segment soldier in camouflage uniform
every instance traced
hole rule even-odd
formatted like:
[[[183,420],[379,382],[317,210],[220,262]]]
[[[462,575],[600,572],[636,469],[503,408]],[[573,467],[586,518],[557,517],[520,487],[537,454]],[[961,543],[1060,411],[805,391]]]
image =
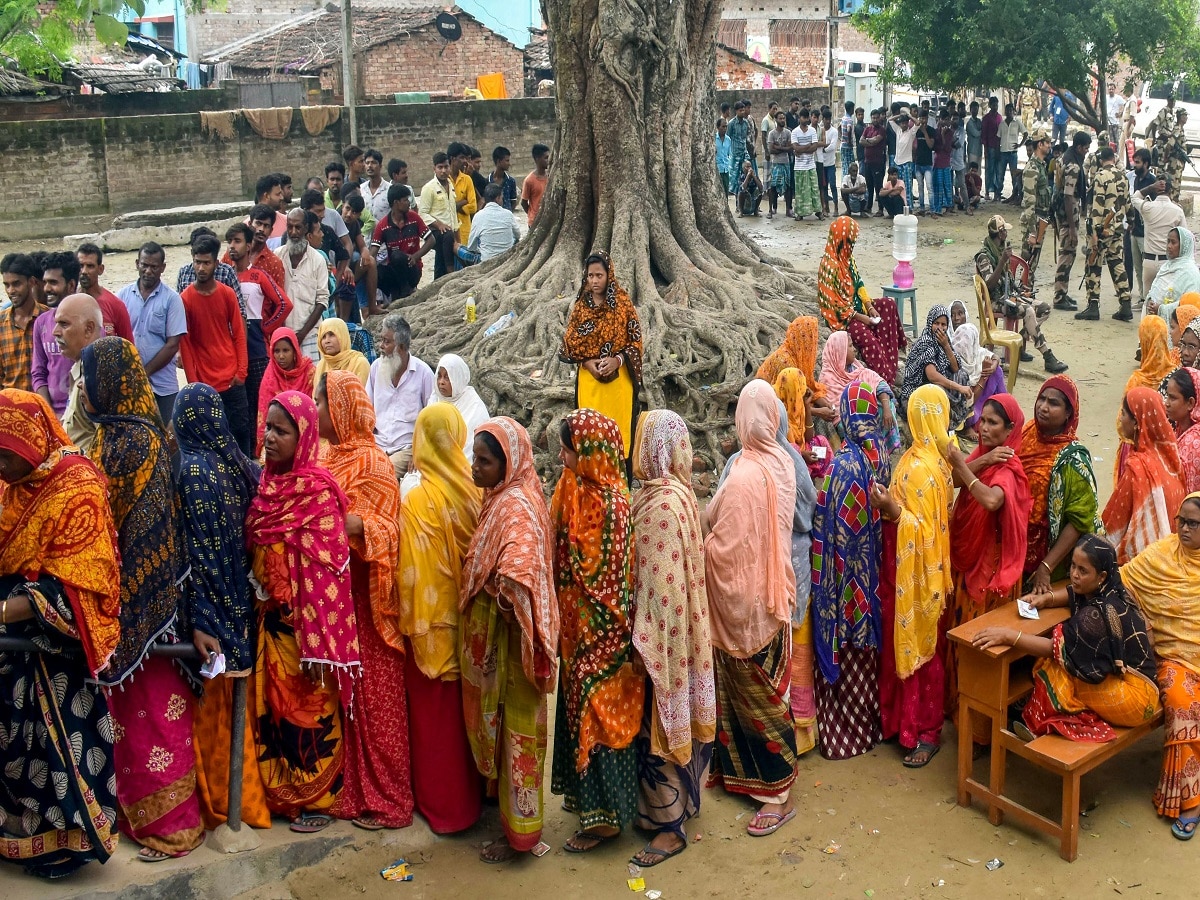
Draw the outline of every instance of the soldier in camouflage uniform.
[[[1091,202],[1095,178],[1100,166],[1099,155],[1100,150],[1110,145],[1105,135],[1098,135],[1096,148],[1086,156],[1082,169],[1089,189],[1088,194],[1084,199],[1085,206]]]
[[[1176,110],[1174,96],[1169,96],[1165,107],[1159,112],[1147,128],[1147,137],[1154,140],[1155,165],[1165,174],[1171,178],[1172,186],[1169,196],[1172,201],[1178,203],[1183,171],[1187,150],[1183,124],[1186,120],[1186,110]]]
[[[1073,135],[1072,146],[1061,156],[1055,171],[1056,207],[1056,222],[1059,249],[1054,284],[1054,301],[1057,306],[1064,298],[1070,300],[1068,292],[1070,277],[1078,246],[1078,235],[1084,199],[1087,193],[1087,181],[1082,169],[1083,160],[1091,141],[1091,135],[1079,130]]]
[[[1165,151],[1166,155],[1165,172],[1173,186],[1169,196],[1173,202],[1178,204],[1186,160],[1188,154],[1185,127],[1188,114],[1186,109],[1180,109],[1177,113],[1176,125],[1166,143]]]
[[[1043,355],[1045,370],[1053,374],[1064,372],[1069,367],[1056,358],[1040,328],[1050,315],[1051,307],[1047,301],[1035,299],[1029,291],[1009,277],[1013,253],[1008,241],[1008,224],[1000,215],[993,215],[988,223],[988,234],[982,248],[975,256],[976,273],[984,281],[993,310],[998,319],[1016,319],[1021,322],[1020,333],[1026,343],[1032,341],[1036,350]],[[1031,361],[1033,356],[1027,353],[1023,344],[1021,352],[1021,361]]]
[[[1023,210],[1020,221],[1023,235],[1021,251],[1029,265],[1031,280],[1036,277],[1036,271],[1046,236],[1044,231],[1039,241],[1038,234],[1039,220],[1051,221],[1051,189],[1045,161],[1050,151],[1050,135],[1043,129],[1037,129],[1030,136],[1028,143],[1031,149],[1029,158],[1023,170],[1023,190],[1021,196]],[[1061,301],[1062,305],[1056,304],[1056,308],[1067,310],[1077,309],[1075,302],[1068,297]]]
[[[1115,154],[1111,147],[1104,147],[1097,152],[1099,166],[1093,188],[1093,198],[1088,210],[1086,227],[1090,252],[1085,273],[1088,308],[1076,315],[1076,319],[1099,320],[1099,299],[1102,267],[1106,261],[1121,307],[1111,318],[1122,321],[1129,321],[1133,318],[1129,286],[1124,265],[1123,236],[1126,214],[1129,207],[1128,181],[1115,165]]]

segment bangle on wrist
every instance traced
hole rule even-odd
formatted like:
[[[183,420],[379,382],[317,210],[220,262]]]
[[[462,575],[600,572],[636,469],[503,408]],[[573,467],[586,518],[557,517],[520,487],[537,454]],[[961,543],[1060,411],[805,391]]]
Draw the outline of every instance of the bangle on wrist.
[[[1018,631],[1017,636],[1014,640],[1013,644],[1014,648],[1019,642],[1023,636],[1023,631]]]
[[[1039,565],[1045,568],[1048,574],[1053,573],[1051,568],[1043,558]]]
[[[970,493],[975,485],[981,481],[976,477],[968,484],[967,489],[969,493]]]
[[[3,598],[0,602],[0,625],[7,625],[7,598]]]

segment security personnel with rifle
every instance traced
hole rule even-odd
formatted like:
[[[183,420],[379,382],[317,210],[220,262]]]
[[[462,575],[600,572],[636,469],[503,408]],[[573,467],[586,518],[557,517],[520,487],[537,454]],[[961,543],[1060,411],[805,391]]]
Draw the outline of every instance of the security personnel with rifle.
[[[1118,297],[1119,309],[1111,318],[1121,321],[1131,321],[1133,317],[1129,284],[1126,275],[1123,254],[1123,231],[1129,203],[1128,182],[1123,172],[1118,171],[1115,165],[1115,153],[1111,147],[1105,146],[1097,152],[1098,166],[1086,223],[1089,250],[1084,277],[1087,299],[1087,308],[1075,316],[1078,320],[1099,320],[1099,299],[1102,268],[1106,262]]]
[[[1073,136],[1072,145],[1062,156],[1055,169],[1055,186],[1054,207],[1059,249],[1054,284],[1054,301],[1056,307],[1065,300],[1073,303],[1068,294],[1070,276],[1077,252],[1080,222],[1088,187],[1087,180],[1082,170],[1084,157],[1091,143],[1091,135],[1078,130]],[[1077,313],[1075,318],[1084,318],[1083,313]]]
[[[1051,219],[1051,192],[1046,163],[1051,144],[1049,133],[1039,128],[1031,133],[1028,140],[1030,151],[1029,158],[1023,171],[1022,212],[1020,222],[1023,232],[1021,251],[1029,266],[1031,280],[1036,277],[1036,271]],[[1078,307],[1071,298],[1065,297],[1054,305],[1059,309],[1074,310]]]
[[[1185,164],[1189,161],[1185,131],[1187,116],[1187,109],[1175,109],[1175,99],[1173,95],[1168,97],[1167,104],[1158,114],[1147,128],[1147,137],[1152,138],[1154,142],[1154,165],[1171,180],[1172,186],[1169,196],[1173,202],[1178,203]]]

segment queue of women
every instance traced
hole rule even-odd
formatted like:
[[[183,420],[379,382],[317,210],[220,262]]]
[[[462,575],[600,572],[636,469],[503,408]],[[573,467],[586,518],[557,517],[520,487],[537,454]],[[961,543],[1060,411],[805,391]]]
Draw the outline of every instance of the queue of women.
[[[905,767],[922,768],[935,756],[956,701],[955,658],[946,630],[1023,595],[1035,606],[1070,606],[1071,616],[1046,639],[989,628],[977,643],[1015,645],[1039,659],[1034,690],[1014,728],[1099,742],[1166,709],[1165,753],[1154,805],[1185,841],[1200,822],[1200,614],[1200,369],[1200,308],[1180,302],[1172,325],[1153,315],[1141,323],[1142,355],[1116,422],[1122,442],[1111,501],[1099,511],[1092,457],[1076,437],[1081,397],[1066,375],[1043,383],[1028,422],[962,308],[935,307],[900,369],[904,338],[892,300],[868,300],[852,258],[856,222],[834,221],[818,278],[821,309],[832,332],[819,349],[817,319],[800,316],[739,396],[734,420],[739,444],[705,510],[692,492],[693,447],[683,418],[667,409],[638,413],[643,374],[641,323],[606,254],[589,256],[559,356],[576,367],[577,408],[560,422],[562,473],[547,507],[526,429],[507,416],[467,424],[451,390],[418,414],[411,452],[420,483],[402,498],[393,464],[375,443],[375,413],[353,363],[316,372],[313,395],[284,380],[263,404],[261,465],[238,450],[217,393],[202,384],[184,387],[173,410],[176,462],[137,351],[121,338],[101,338],[83,351],[82,403],[98,432],[87,457],[76,450],[42,397],[19,391],[0,391],[0,633],[33,641],[35,651],[0,651],[3,857],[50,878],[108,858],[124,832],[147,863],[187,855],[227,816],[232,678],[251,679],[241,818],[255,828],[285,816],[295,831],[318,831],[341,817],[366,830],[407,827],[418,812],[436,833],[458,833],[478,822],[486,796],[497,799],[503,831],[479,855],[494,864],[531,851],[542,841],[549,695],[558,693],[549,787],[580,822],[565,851],[593,852],[633,824],[653,836],[632,861],[650,867],[683,852],[706,785],[756,803],[747,833],[767,837],[797,816],[790,794],[801,754],[846,760],[895,738]],[[149,653],[152,645],[193,641],[208,671]]]

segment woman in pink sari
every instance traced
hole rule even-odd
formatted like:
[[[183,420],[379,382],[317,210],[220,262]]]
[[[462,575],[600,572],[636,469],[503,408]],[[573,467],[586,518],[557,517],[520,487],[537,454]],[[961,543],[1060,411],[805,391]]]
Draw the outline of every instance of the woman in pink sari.
[[[884,455],[888,456],[900,447],[901,441],[895,418],[895,398],[893,389],[878,373],[859,362],[857,352],[848,332],[836,331],[830,334],[823,349],[819,382],[825,386],[829,397],[839,400],[847,387],[853,384],[867,383],[875,393],[879,408],[878,419],[878,430],[883,442]],[[845,437],[837,401],[832,406],[835,414],[833,421],[843,442]]]

